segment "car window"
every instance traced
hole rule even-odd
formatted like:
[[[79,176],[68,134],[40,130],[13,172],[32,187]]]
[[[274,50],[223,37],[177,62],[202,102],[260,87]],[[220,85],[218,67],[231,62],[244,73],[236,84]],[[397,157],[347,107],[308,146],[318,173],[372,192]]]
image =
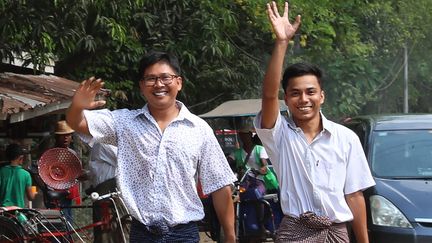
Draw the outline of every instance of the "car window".
[[[403,131],[374,131],[372,141],[373,146],[371,152],[371,169],[375,176],[380,177],[389,177],[432,178],[432,130],[407,130]]]

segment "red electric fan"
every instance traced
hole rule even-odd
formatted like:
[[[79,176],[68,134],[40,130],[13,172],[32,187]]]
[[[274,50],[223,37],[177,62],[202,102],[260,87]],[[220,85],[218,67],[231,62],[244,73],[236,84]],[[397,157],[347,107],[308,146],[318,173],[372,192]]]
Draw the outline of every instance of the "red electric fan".
[[[42,180],[49,186],[55,189],[68,189],[78,182],[77,178],[81,175],[82,171],[81,161],[76,155],[74,151],[68,148],[52,148],[43,153],[41,157],[38,162],[38,168],[39,174]]]

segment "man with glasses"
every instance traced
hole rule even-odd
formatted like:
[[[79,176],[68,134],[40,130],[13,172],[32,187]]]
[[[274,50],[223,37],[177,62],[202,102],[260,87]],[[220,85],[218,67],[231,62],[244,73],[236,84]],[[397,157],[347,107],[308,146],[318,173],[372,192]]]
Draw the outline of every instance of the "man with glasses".
[[[88,111],[103,105],[105,101],[95,101],[95,96],[103,85],[103,80],[93,78],[83,81],[74,96],[72,103],[67,112],[67,120],[71,127],[81,134],[82,139],[91,144],[95,142],[111,144],[118,147],[117,162],[118,174],[117,181],[126,204],[134,218],[130,234],[130,242],[199,242],[198,228],[196,222],[204,217],[203,208],[196,189],[196,183],[199,176],[205,194],[211,194],[216,212],[223,228],[226,242],[235,242],[233,205],[231,197],[231,184],[236,180],[210,126],[200,118],[190,113],[183,103],[175,99],[181,89],[183,80],[177,58],[165,52],[150,52],[141,60],[139,71],[142,78],[139,82],[140,91],[148,101],[142,109],[134,110],[125,109],[110,111],[105,109]]]

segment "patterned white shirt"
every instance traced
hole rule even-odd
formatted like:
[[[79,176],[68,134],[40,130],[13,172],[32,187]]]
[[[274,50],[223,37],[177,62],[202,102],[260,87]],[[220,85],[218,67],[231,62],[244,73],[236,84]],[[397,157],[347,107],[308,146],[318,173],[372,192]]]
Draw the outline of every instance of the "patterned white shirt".
[[[236,179],[210,126],[203,120],[190,112],[181,102],[176,102],[180,108],[179,116],[166,127],[163,133],[150,113],[146,104],[142,109],[130,110],[125,109],[110,111],[106,109],[89,111],[83,111],[92,137],[80,135],[82,139],[90,144],[96,142],[112,144],[118,147],[118,174],[117,181],[126,204],[132,215],[145,225],[164,224],[171,226],[201,220],[204,216],[203,207],[197,192],[197,177],[200,178],[204,194],[208,194],[234,182]]]
[[[317,137],[309,144],[301,128],[297,127],[291,118],[285,118],[279,114],[275,126],[271,129],[261,129],[261,113],[259,113],[254,122],[258,134],[266,149],[280,183],[281,206],[284,214],[296,217],[305,212],[310,211],[327,216],[334,222],[344,222],[352,220],[353,216],[345,200],[345,195],[373,186],[375,183],[371,175],[364,152],[358,137],[354,132],[343,126],[328,120],[321,114],[323,129]]]

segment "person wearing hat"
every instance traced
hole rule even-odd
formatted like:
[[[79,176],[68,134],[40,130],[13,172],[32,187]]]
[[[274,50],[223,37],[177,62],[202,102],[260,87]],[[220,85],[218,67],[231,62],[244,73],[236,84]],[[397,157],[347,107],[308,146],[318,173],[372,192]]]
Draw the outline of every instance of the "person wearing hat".
[[[8,145],[6,149],[6,156],[10,163],[9,165],[5,166],[0,169],[0,206],[15,206],[23,208],[25,207],[25,195],[29,200],[33,200],[37,192],[32,192],[31,188],[32,184],[31,174],[21,167],[24,161],[24,153],[22,149],[18,144],[13,143]]]
[[[69,126],[65,120],[61,120],[57,122],[55,133],[55,139],[56,147],[61,148],[70,148],[71,144],[73,140],[73,134],[75,131]],[[61,200],[61,207],[68,207],[72,206],[73,199],[78,205],[80,201],[79,184],[75,184],[70,188],[66,190],[70,193],[65,198]],[[61,211],[63,211],[69,221],[71,222],[73,221],[72,212],[71,208],[65,208]]]
[[[71,144],[73,140],[73,134],[75,131],[69,126],[65,120],[61,120],[56,123],[55,133],[54,131],[55,137],[55,144],[54,148],[70,148]],[[60,200],[60,207],[64,207],[62,210],[63,213],[68,220],[71,224],[73,220],[71,207],[74,199],[76,204],[80,204],[79,184],[75,184],[70,188],[65,190],[69,193],[65,197]],[[50,190],[54,190],[55,189],[47,188]],[[73,152],[76,154],[75,151],[71,150]]]
[[[72,141],[72,135],[74,132],[75,131],[71,128],[69,126],[66,122],[65,120],[62,120],[57,122],[55,133],[56,137],[56,147],[66,148],[70,148],[69,147]]]

